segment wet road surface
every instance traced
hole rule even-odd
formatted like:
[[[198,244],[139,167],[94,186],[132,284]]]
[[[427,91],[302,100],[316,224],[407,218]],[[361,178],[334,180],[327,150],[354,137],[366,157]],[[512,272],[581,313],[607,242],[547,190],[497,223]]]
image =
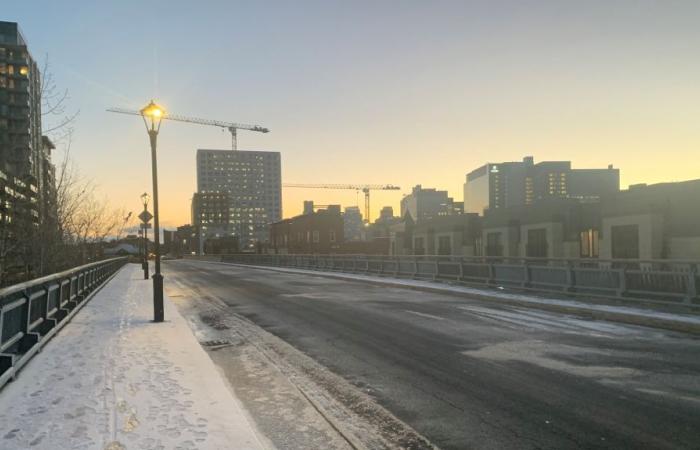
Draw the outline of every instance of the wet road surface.
[[[178,260],[165,264],[166,287],[184,287],[198,294],[192,301],[205,303],[213,299],[225,303],[231,314],[242,315],[293,346],[371,395],[377,402],[441,448],[700,448],[700,340],[689,335],[496,304],[481,300],[328,278],[193,261]]]

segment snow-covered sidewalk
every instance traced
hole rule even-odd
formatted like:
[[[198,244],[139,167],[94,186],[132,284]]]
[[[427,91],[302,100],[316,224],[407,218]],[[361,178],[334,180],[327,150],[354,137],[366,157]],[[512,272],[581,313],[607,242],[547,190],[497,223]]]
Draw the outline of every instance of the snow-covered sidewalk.
[[[196,340],[187,324],[170,301],[166,299],[165,311],[166,323],[152,324],[152,282],[144,280],[140,265],[128,264],[30,361],[17,378],[0,391],[0,449],[144,449],[261,449],[267,447],[214,364]]]

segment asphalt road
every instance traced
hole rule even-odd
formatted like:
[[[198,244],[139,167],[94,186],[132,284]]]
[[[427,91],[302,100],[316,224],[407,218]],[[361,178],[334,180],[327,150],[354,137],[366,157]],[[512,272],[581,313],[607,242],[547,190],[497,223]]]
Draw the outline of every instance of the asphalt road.
[[[596,321],[465,298],[328,278],[190,261],[170,261],[165,266],[166,287],[178,283],[202,295],[200,300],[217,299],[226,303],[231,313],[246,317],[372,395],[377,402],[441,448],[675,448],[700,448],[700,340],[687,335],[634,326]]]

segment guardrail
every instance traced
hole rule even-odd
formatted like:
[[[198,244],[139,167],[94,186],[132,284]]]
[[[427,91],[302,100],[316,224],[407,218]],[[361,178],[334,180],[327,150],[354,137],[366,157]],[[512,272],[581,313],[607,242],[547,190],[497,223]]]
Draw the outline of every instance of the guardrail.
[[[82,306],[89,295],[102,285],[120,268],[127,262],[127,258],[121,257],[92,263],[78,267],[59,273],[0,289],[0,388],[15,376],[20,369]]]
[[[698,288],[700,284],[700,261],[660,260],[615,260],[491,257],[417,256],[329,255],[299,255],[234,254],[221,256],[221,262],[255,265],[298,268],[314,270],[452,282],[469,285],[526,289],[542,292],[553,292],[628,299],[665,304],[700,305]]]

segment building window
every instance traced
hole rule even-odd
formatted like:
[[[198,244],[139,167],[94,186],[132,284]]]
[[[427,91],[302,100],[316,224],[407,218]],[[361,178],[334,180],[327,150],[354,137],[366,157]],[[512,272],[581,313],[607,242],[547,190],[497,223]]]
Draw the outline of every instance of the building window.
[[[500,232],[491,232],[487,233],[486,256],[503,256],[502,233]]]
[[[637,224],[632,225],[612,226],[611,229],[612,251],[612,258],[617,259],[639,259],[639,228]]]
[[[583,258],[597,258],[599,255],[599,234],[598,230],[592,229],[580,232],[580,256]]]
[[[315,230],[313,232],[313,243],[319,243],[320,241],[320,235],[319,231]]]
[[[441,255],[451,255],[451,240],[450,236],[439,236],[438,239],[438,254]]]
[[[417,255],[421,255],[425,254],[424,242],[424,238],[422,237],[416,237],[414,240],[414,254]]]
[[[547,229],[541,228],[539,229],[532,229],[528,230],[527,234],[526,257],[548,257]]]
[[[483,256],[482,238],[479,236],[474,239],[474,246],[473,253],[474,251],[474,256]]]
[[[329,240],[331,243],[335,243],[336,241],[336,236],[335,231],[331,230],[329,233]]]

